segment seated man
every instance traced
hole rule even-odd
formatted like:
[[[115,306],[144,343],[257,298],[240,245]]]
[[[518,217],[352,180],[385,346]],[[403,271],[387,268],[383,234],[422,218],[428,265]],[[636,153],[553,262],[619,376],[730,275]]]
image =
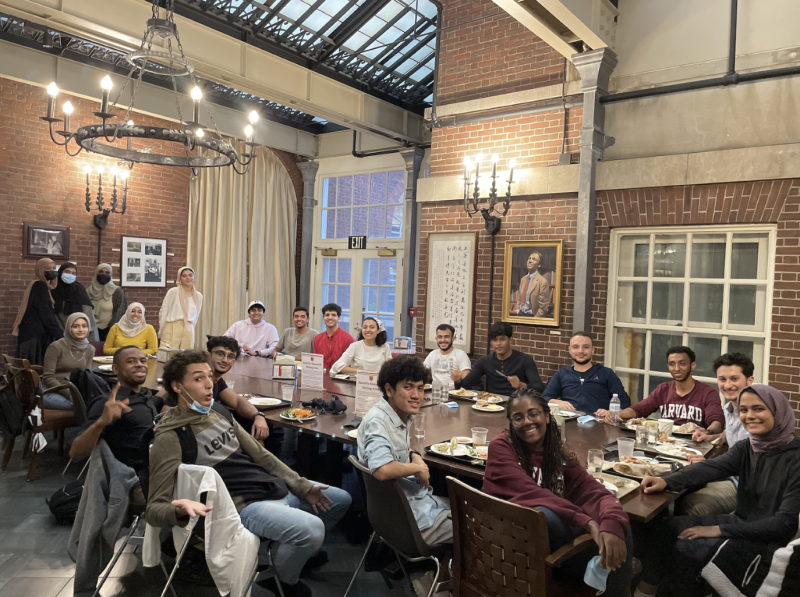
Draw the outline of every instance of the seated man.
[[[611,398],[614,394],[618,395],[622,409],[630,407],[630,399],[617,375],[611,369],[591,362],[594,352],[593,341],[588,332],[577,332],[570,338],[568,350],[574,364],[570,367],[559,369],[549,381],[543,394],[544,398],[559,405],[559,407],[569,410],[576,410],[591,414],[597,413],[600,409],[608,409]]]
[[[137,346],[124,346],[114,353],[112,369],[119,380],[108,399],[98,398],[88,406],[87,421],[80,434],[73,442],[70,451],[70,459],[81,459],[87,457],[91,454],[99,439],[104,439],[117,460],[139,473],[144,466],[141,446],[142,438],[146,432],[153,429],[153,421],[163,406],[163,400],[148,389],[142,386],[148,374],[147,355]],[[137,485],[131,491],[131,500],[142,505],[145,501],[141,488]]]
[[[312,353],[313,349],[314,339],[318,332],[308,327],[309,316],[307,308],[303,307],[297,307],[293,312],[293,319],[294,327],[285,329],[281,335],[277,345],[271,353],[273,358],[280,352],[293,357],[296,360],[300,360],[302,353]]]
[[[647,417],[660,408],[660,417],[673,420],[676,426],[691,422],[708,430],[709,433],[721,433],[724,428],[724,418],[718,393],[711,386],[693,379],[692,373],[696,367],[696,355],[691,348],[684,346],[675,346],[667,350],[668,369],[674,380],[659,384],[647,398],[629,408],[622,409],[619,414],[622,420],[638,417]],[[602,409],[596,415],[605,417],[607,423],[612,424],[612,413]]]
[[[319,551],[326,533],[343,517],[351,503],[351,496],[343,490],[314,483],[298,475],[260,445],[235,422],[231,422],[214,410],[212,369],[207,352],[187,351],[175,355],[165,366],[163,376],[164,386],[178,406],[169,410],[155,428],[155,438],[150,453],[150,489],[146,515],[147,522],[156,527],[183,525],[194,515],[204,516],[210,508],[189,499],[173,500],[177,473],[182,459],[180,439],[173,429],[188,426],[194,434],[197,444],[197,465],[213,467],[222,479],[238,510],[244,527],[258,536],[279,542],[272,550],[273,563],[287,597],[310,596],[311,590],[299,580],[300,573],[307,561]],[[273,578],[264,583],[276,595],[278,590]]]
[[[450,511],[448,498],[441,498],[433,495],[428,468],[419,453],[410,449],[410,437],[411,417],[419,412],[424,398],[423,386],[430,377],[430,373],[415,355],[403,355],[385,362],[378,375],[378,384],[383,393],[383,398],[368,411],[363,420],[358,433],[358,450],[360,459],[375,478],[381,481],[397,479],[403,489],[423,538],[428,544],[451,543],[453,535],[452,520],[448,518]]]
[[[329,371],[351,344],[355,342],[353,336],[338,326],[341,320],[342,310],[338,304],[334,303],[329,303],[322,307],[323,317],[326,328],[325,332],[317,334],[314,338],[313,347],[314,353],[323,355],[324,359],[324,367]]]
[[[436,341],[439,348],[430,352],[424,360],[424,365],[431,370],[433,381],[449,387],[453,385],[453,382],[459,381],[468,374],[472,367],[471,361],[466,353],[462,350],[453,347],[455,328],[449,324],[443,323],[436,327]]]
[[[528,355],[512,349],[511,342],[513,331],[511,324],[504,322],[497,322],[490,327],[489,338],[494,352],[478,360],[470,371],[460,382],[460,387],[471,388],[480,383],[482,377],[486,377],[486,391],[495,394],[510,396],[515,390],[529,388],[541,393],[544,389],[534,360]]]
[[[263,317],[265,309],[264,305],[261,301],[255,300],[248,307],[248,319],[235,322],[223,335],[234,338],[239,344],[243,352],[249,356],[270,357],[278,341],[278,333],[275,326],[263,321]]]
[[[723,409],[726,424],[724,433],[709,434],[707,430],[699,427],[694,431],[693,440],[700,442],[710,442],[718,438],[730,448],[740,441],[751,438],[739,419],[735,404],[742,391],[753,384],[754,365],[746,355],[739,353],[727,353],[714,360],[713,365],[718,381],[718,385],[726,403]],[[716,514],[727,514],[736,510],[738,477],[731,477],[724,480],[710,482],[705,487],[685,496],[677,505],[677,513],[681,514],[702,516]],[[703,455],[689,455],[690,464],[705,460]]]

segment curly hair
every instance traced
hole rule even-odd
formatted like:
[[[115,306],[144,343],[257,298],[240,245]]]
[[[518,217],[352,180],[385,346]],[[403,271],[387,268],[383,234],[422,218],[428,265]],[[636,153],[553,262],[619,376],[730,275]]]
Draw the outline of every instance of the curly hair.
[[[397,388],[397,384],[405,380],[416,382],[430,383],[431,379],[431,372],[423,363],[419,358],[414,355],[402,355],[385,362],[382,366],[379,373],[377,383],[383,393],[384,400],[389,400],[385,387],[388,383],[393,388]]]
[[[177,402],[178,394],[172,389],[172,382],[182,383],[189,366],[193,364],[206,363],[211,367],[210,356],[208,352],[197,350],[188,350],[174,355],[165,366],[162,375],[164,387],[170,397]]]
[[[387,332],[385,330],[377,333],[375,338],[376,346],[381,347],[387,342],[388,338]],[[370,316],[363,319],[362,324],[363,327],[363,321],[371,320],[375,322],[378,327],[378,320],[374,317]],[[360,330],[357,340],[360,341],[364,339],[362,332]]]
[[[208,338],[206,347],[208,352],[212,352],[215,348],[220,347],[227,349],[238,355],[240,351],[240,347],[237,340],[231,337],[225,336],[212,336]]]
[[[518,435],[511,420],[511,410],[514,403],[524,398],[528,398],[536,402],[545,415],[549,416],[550,420],[546,428],[543,449],[544,454],[541,469],[542,486],[550,491],[558,497],[564,497],[565,488],[564,483],[563,468],[576,460],[575,454],[567,451],[561,437],[555,417],[550,415],[550,409],[547,401],[539,392],[526,388],[514,392],[510,398],[506,409],[506,413],[509,420],[509,428],[506,433],[514,448],[520,463],[528,476],[533,476],[534,470],[529,454],[529,447]]]
[[[746,355],[742,353],[727,353],[718,357],[713,361],[712,366],[715,373],[721,367],[738,366],[741,370],[742,374],[747,378],[752,377],[754,373],[754,365],[751,359]]]
[[[513,329],[510,323],[506,322],[497,322],[492,324],[489,331],[489,340],[492,340],[499,336],[505,336],[511,338],[513,334]]]

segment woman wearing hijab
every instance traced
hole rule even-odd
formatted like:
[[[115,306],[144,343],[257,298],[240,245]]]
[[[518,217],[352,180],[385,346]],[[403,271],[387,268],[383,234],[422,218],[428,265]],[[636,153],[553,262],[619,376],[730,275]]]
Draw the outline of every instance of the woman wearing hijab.
[[[106,263],[102,263],[97,266],[94,279],[86,291],[93,305],[93,310],[98,330],[100,341],[105,340],[112,325],[118,322],[125,313],[127,308],[127,300],[123,289],[115,285],[112,281],[112,267]]]
[[[191,267],[185,266],[179,269],[175,287],[170,289],[165,296],[159,315],[159,336],[161,340],[161,346],[170,348],[191,349],[194,344],[194,330],[201,311],[203,295],[195,289],[195,272]]]
[[[647,494],[668,490],[677,491],[698,489],[710,482],[738,476],[736,511],[732,514],[675,517],[669,525],[663,525],[660,532],[648,532],[648,548],[642,558],[644,569],[637,595],[652,595],[658,585],[658,595],[685,597],[703,596],[708,592],[697,579],[701,570],[727,539],[739,539],[756,543],[786,545],[797,533],[800,510],[800,439],[795,437],[795,414],[787,398],[779,391],[766,385],[755,384],[744,389],[735,403],[740,421],[751,437],[738,441],[721,456],[685,467],[663,478],[645,477],[641,484]],[[664,557],[664,546],[673,544],[672,557]]]
[[[104,355],[112,355],[120,348],[128,346],[135,346],[140,348],[148,355],[156,354],[158,347],[158,339],[154,327],[146,323],[144,315],[145,309],[141,303],[132,303],[118,322],[111,327],[104,344]]]
[[[91,368],[92,362],[95,355],[95,349],[89,342],[87,338],[90,332],[90,322],[88,316],[80,311],[70,315],[67,319],[63,338],[55,341],[48,347],[44,361],[43,380],[46,388],[54,388],[69,380],[70,375],[74,370]],[[71,410],[73,406],[70,397],[69,390],[63,389],[55,392],[45,392],[43,399],[45,408],[60,410]]]
[[[26,359],[32,364],[42,366],[45,352],[50,344],[55,340],[63,337],[63,332],[56,318],[51,291],[56,287],[57,273],[54,261],[48,258],[38,260],[35,267],[36,279],[30,283],[24,292],[14,324],[12,333],[18,339],[17,357]]]
[[[77,280],[77,266],[71,262],[65,262],[58,268],[58,283],[51,293],[53,297],[57,320],[62,328],[66,330],[66,320],[72,313],[83,312],[90,324],[89,340],[97,341],[99,337],[93,310],[93,305],[86,290]]]

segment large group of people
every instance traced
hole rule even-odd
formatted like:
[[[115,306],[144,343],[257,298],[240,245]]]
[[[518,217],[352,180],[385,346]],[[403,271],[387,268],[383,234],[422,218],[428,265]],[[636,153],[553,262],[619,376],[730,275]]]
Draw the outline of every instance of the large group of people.
[[[323,332],[310,328],[308,308],[296,307],[291,326],[281,333],[264,319],[265,305],[257,299],[249,304],[246,319],[235,323],[222,335],[209,337],[204,350],[194,350],[194,328],[203,305],[192,268],[180,268],[176,286],[168,291],[159,314],[160,344],[179,350],[163,368],[163,390],[156,393],[145,387],[149,356],[157,352],[159,341],[141,303],[128,304],[124,292],[111,283],[112,266],[100,263],[88,291],[75,281],[77,266],[67,261],[57,270],[50,258],[36,264],[36,279],[27,287],[15,323],[19,356],[43,365],[44,407],[54,409],[72,409],[70,390],[63,384],[74,370],[89,369],[96,352],[91,340],[104,338],[103,353],[112,356],[117,385],[111,392],[87,405],[87,421],[69,450],[72,458],[88,457],[102,438],[119,461],[135,470],[140,480],[129,497],[146,506],[149,524],[171,527],[210,510],[199,502],[172,499],[183,450],[176,429],[190,430],[197,444],[196,463],[216,470],[233,499],[245,529],[276,542],[272,560],[288,597],[311,595],[300,574],[326,560],[321,548],[327,531],[342,518],[352,502],[347,492],[302,478],[261,443],[271,434],[265,415],[227,385],[224,378],[239,357],[274,358],[282,353],[298,360],[303,353],[321,354],[330,375],[376,372],[383,398],[366,413],[358,430],[358,457],[377,480],[398,480],[423,538],[428,544],[452,544],[454,531],[448,498],[434,495],[428,465],[411,441],[412,421],[425,403],[425,384],[481,390],[506,397],[507,429],[489,441],[483,492],[545,514],[551,551],[587,532],[597,545],[608,597],[630,596],[634,555],[644,565],[635,596],[667,595],[689,597],[705,595],[699,573],[726,540],[742,540],[767,545],[784,545],[797,533],[800,510],[800,441],[795,436],[795,410],[781,391],[755,382],[752,359],[740,353],[723,354],[712,362],[719,390],[694,378],[696,355],[689,346],[671,346],[664,357],[671,377],[634,404],[614,370],[593,362],[595,344],[587,331],[574,333],[566,346],[572,365],[556,370],[545,387],[533,357],[513,348],[513,326],[502,321],[489,327],[492,351],[474,362],[453,344],[455,330],[446,322],[435,328],[437,348],[421,359],[415,355],[393,356],[384,323],[370,315],[361,321],[357,340],[341,327],[342,308],[333,302],[322,307]],[[676,503],[674,518],[664,513],[640,529],[630,523],[618,499],[594,479],[564,441],[552,409],[586,412],[600,425],[648,417],[695,424],[693,440],[728,446],[724,455],[709,459],[693,454],[686,465],[662,477],[645,477],[641,484],[646,495],[669,490],[685,493]],[[564,565],[568,574],[580,574],[587,562],[579,558]],[[141,441],[150,432],[155,438],[145,464]],[[620,410],[612,410],[612,397],[618,398]]]

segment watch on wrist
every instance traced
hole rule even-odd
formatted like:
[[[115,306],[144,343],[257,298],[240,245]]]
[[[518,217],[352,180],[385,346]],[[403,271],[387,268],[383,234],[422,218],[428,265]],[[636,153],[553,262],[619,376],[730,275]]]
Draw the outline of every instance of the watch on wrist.
[[[260,351],[256,351],[256,356],[259,357],[261,356],[261,352]]]
[[[416,455],[422,458],[422,456],[418,451],[414,450],[410,450],[409,455],[410,460],[411,460],[411,456]]]
[[[257,417],[263,417],[266,422],[267,420],[266,415],[262,412],[257,412],[254,416],[254,420],[256,416]]]

